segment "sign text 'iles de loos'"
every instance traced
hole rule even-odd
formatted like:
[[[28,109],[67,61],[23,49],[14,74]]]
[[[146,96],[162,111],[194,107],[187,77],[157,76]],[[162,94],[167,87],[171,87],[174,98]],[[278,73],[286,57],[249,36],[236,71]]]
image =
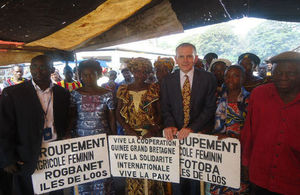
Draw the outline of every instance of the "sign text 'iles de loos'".
[[[106,134],[95,135],[53,142],[45,143],[41,146],[40,160],[39,158],[36,170],[32,176],[34,192],[37,194],[45,193],[84,183],[106,178],[111,177],[110,173],[109,164],[107,142]]]

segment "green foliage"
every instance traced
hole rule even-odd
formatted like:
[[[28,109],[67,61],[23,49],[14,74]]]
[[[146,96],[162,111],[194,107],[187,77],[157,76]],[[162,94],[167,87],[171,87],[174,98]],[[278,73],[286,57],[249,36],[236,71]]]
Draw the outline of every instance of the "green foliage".
[[[271,56],[273,56],[279,53],[297,48],[300,44],[300,23],[275,22],[277,21],[265,21],[260,24],[254,28],[248,33],[246,38],[249,40],[249,51],[254,53],[258,55],[261,59],[265,59]]]
[[[246,52],[251,52],[256,54],[263,60],[271,56],[273,56],[279,53],[297,48],[300,44],[300,23],[281,22],[268,20],[261,23],[255,27],[250,30],[245,37],[240,37],[232,31],[233,26],[227,23],[218,24],[212,26],[202,33],[196,34],[195,35],[186,37],[180,40],[177,45],[184,42],[189,42],[195,45],[197,49],[199,56],[203,56],[207,53],[212,52],[216,53],[220,58],[226,58],[230,60],[234,63],[236,63],[239,55]]]
[[[203,33],[194,35],[195,36],[183,38],[180,42],[180,43],[184,42],[188,42],[192,43],[196,46],[199,56],[203,56],[208,53],[211,52],[217,53],[220,57],[225,57],[233,62],[236,57],[236,56],[239,52],[240,45],[238,36],[233,32],[232,27],[233,26],[224,24],[220,24],[218,25],[212,26],[212,27],[208,29]]]

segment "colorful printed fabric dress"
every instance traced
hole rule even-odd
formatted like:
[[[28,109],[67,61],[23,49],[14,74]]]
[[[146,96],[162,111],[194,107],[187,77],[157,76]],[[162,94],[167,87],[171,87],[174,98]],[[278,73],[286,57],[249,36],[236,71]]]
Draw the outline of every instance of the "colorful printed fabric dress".
[[[115,109],[114,101],[113,100],[113,96],[111,92],[101,95],[83,95],[76,91],[71,91],[71,106],[77,108],[77,115],[76,128],[72,132],[72,137],[80,137],[105,133],[110,134],[109,122],[107,116],[106,111],[110,110]],[[78,185],[78,189],[76,185],[74,190],[74,194],[87,195],[103,195],[114,194],[112,187],[112,179],[104,179],[96,181]]]
[[[118,99],[123,102],[123,106],[120,111],[121,116],[124,118],[125,122],[138,132],[139,135],[144,135],[152,124],[157,124],[158,121],[156,121],[154,116],[158,114],[153,104],[155,102],[159,100],[159,85],[154,83],[155,84],[150,84],[148,89],[137,92],[128,90],[128,85],[121,85],[118,90],[117,95]],[[126,194],[133,195],[141,195],[145,194],[154,195],[164,195],[164,189],[163,182],[161,182],[150,180],[138,179],[126,178]]]
[[[220,99],[216,112],[215,123],[215,133],[225,134],[229,137],[240,139],[241,128],[243,128],[247,113],[247,109],[249,97],[250,93],[248,92],[242,87],[240,95],[238,96],[237,103],[229,103],[227,100],[227,92],[225,91]],[[210,194],[215,195],[224,194],[228,195],[249,194],[249,182],[241,180],[241,189],[235,189],[223,186],[216,185],[212,184],[210,186]],[[241,178],[243,178],[243,170],[241,170]]]

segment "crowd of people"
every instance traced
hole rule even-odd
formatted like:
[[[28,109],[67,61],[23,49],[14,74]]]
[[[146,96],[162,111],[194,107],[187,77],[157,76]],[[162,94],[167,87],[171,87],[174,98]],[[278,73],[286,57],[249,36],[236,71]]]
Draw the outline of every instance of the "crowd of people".
[[[245,53],[238,57],[238,64],[232,65],[229,60],[220,58],[214,53],[207,54],[202,61],[198,58],[195,46],[189,43],[183,43],[176,47],[175,61],[171,58],[158,58],[154,64],[154,72],[151,60],[144,58],[131,58],[122,72],[125,80],[120,83],[115,83],[117,72],[109,71],[109,81],[101,86],[97,86],[97,81],[102,75],[102,67],[97,61],[87,60],[80,63],[75,73],[80,81],[74,80],[73,71],[68,65],[64,69],[64,81],[56,74],[51,59],[44,54],[33,58],[30,67],[32,80],[23,80],[20,76],[21,68],[14,67],[16,74],[10,81],[11,85],[3,90],[0,102],[0,149],[1,185],[0,194],[34,195],[31,176],[35,170],[40,151],[41,143],[64,139],[93,135],[104,133],[111,135],[132,135],[145,139],[153,137],[164,137],[169,140],[176,139],[182,140],[194,133],[217,135],[218,139],[235,138],[241,140],[241,184],[239,189],[205,183],[205,194],[231,194],[273,195],[278,194],[297,195],[300,190],[300,145],[298,140],[300,136],[300,52],[285,52],[268,59],[268,65],[261,65],[259,57],[251,53]],[[140,179],[126,178],[124,193],[131,195],[162,195],[166,194],[183,195],[193,195],[200,194],[200,181],[182,178],[179,184]],[[78,185],[71,189],[71,194],[115,194],[114,181],[110,178]],[[62,189],[49,194],[63,194]],[[259,75],[252,74],[258,67]],[[270,76],[268,69],[273,69]]]

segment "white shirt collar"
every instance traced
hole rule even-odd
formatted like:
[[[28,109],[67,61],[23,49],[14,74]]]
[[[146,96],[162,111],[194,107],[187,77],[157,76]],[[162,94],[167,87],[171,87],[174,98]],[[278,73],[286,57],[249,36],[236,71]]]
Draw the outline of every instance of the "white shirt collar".
[[[41,89],[40,88],[34,81],[35,80],[31,79],[33,85],[36,91],[46,92],[50,90],[51,90],[54,85],[52,81],[50,79],[50,84],[48,88],[45,90],[44,91]]]
[[[180,80],[181,90],[183,87],[183,85],[186,78],[185,79],[185,75],[187,75],[189,79],[190,85],[191,90],[192,88],[193,79],[194,73],[194,66],[188,73],[184,73],[184,72],[180,70]]]
[[[182,78],[186,75],[189,77],[193,77],[194,73],[194,65],[191,70],[187,73],[184,73],[181,69],[180,72],[180,77]]]

